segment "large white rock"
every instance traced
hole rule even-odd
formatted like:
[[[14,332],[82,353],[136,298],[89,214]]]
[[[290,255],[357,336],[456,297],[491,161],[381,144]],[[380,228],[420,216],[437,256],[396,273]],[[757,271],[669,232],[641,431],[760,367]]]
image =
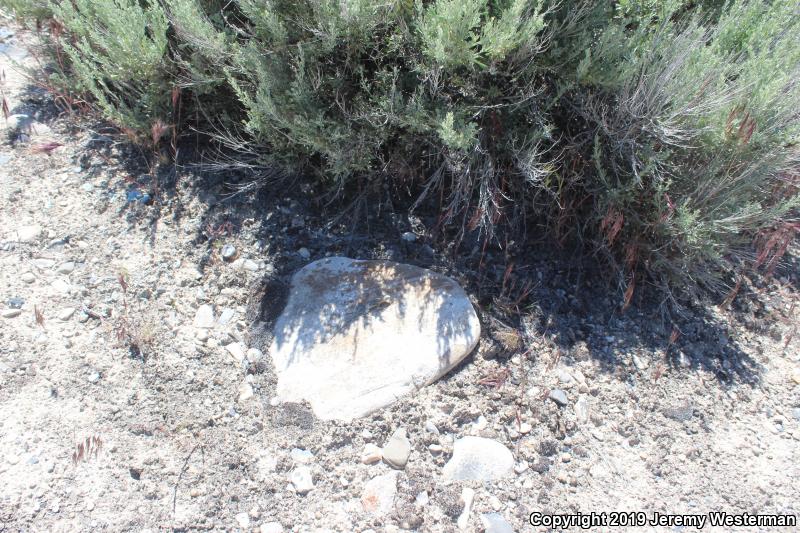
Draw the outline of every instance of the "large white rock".
[[[308,400],[317,416],[323,419],[351,420],[380,408],[442,376],[473,350],[480,336],[480,325],[476,313],[463,289],[450,278],[419,267],[384,261],[372,261],[333,257],[311,263],[294,275],[287,304],[276,323],[274,339],[270,351],[278,375],[277,398],[284,402]]]

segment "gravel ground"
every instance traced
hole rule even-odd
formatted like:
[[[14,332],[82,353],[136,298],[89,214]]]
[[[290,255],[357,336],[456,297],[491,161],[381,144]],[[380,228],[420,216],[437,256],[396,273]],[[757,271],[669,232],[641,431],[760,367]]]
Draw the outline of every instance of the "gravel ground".
[[[546,531],[528,524],[529,513],[630,512],[700,514],[713,513],[800,514],[800,341],[796,338],[798,269],[784,271],[751,300],[736,303],[733,310],[699,309],[673,330],[646,301],[622,313],[597,281],[575,271],[574,264],[531,249],[508,279],[502,253],[489,252],[480,271],[469,253],[454,261],[430,236],[433,218],[377,217],[367,233],[324,224],[307,191],[230,196],[226,181],[177,171],[156,192],[151,178],[133,163],[136,157],[114,131],[58,115],[4,57],[5,92],[13,113],[27,113],[33,123],[13,119],[5,125],[0,161],[0,531],[154,531],[158,530],[329,531]],[[348,423],[318,421],[306,404],[274,405],[275,378],[269,357],[270,327],[282,307],[290,275],[308,262],[329,255],[393,259],[431,268],[458,279],[475,303],[484,331],[478,350],[439,382],[370,416]],[[514,474],[499,481],[444,481],[443,472],[456,440],[477,435],[499,442],[513,453]],[[412,448],[404,469],[361,461],[367,444],[382,446],[402,427]],[[3,50],[26,63],[21,34],[3,36]],[[597,528],[592,531],[696,531],[692,526]],[[705,527],[703,531],[795,531],[794,527]],[[528,285],[530,295],[519,303],[510,288]]]

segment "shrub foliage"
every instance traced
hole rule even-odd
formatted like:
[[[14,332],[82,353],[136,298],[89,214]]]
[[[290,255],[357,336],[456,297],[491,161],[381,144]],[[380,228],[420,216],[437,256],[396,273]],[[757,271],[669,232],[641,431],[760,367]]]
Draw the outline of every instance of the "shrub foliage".
[[[497,230],[520,233],[545,225],[559,242],[574,240],[588,244],[617,275],[626,304],[637,286],[657,285],[673,304],[677,295],[724,294],[745,271],[773,266],[798,231],[800,102],[800,13],[792,0],[637,0],[561,2],[550,0],[231,0],[0,0],[24,19],[51,18],[50,50],[67,58],[53,75],[55,84],[90,94],[106,117],[127,128],[149,131],[155,123],[211,129],[247,162],[310,172],[335,192],[366,184],[441,202],[441,220],[460,232],[483,231],[491,239]],[[175,92],[187,95],[202,123],[176,125]]]

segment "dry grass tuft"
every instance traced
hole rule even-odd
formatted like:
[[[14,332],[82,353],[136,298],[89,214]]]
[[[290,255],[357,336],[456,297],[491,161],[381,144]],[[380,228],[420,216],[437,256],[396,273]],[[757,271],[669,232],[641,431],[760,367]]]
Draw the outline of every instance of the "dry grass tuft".
[[[74,466],[77,466],[81,462],[88,461],[93,457],[96,459],[102,448],[103,442],[99,435],[95,435],[86,438],[85,440],[78,443],[75,450],[72,455],[72,461]]]

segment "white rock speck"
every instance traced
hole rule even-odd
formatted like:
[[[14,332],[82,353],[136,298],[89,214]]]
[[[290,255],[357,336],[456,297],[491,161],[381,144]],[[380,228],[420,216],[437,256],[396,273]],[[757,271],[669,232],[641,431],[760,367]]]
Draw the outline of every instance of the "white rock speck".
[[[195,314],[193,325],[197,328],[212,328],[214,325],[214,316],[213,307],[207,303],[203,305],[199,306]]]
[[[240,384],[238,391],[237,401],[241,403],[245,402],[249,400],[254,397],[254,392],[251,384],[245,381]]]
[[[296,492],[300,494],[306,494],[314,488],[313,477],[310,468],[303,466],[294,469],[290,476],[290,480],[295,489]]]
[[[217,321],[218,326],[225,326],[229,324],[233,318],[235,314],[234,310],[230,308],[223,308]]]
[[[361,455],[361,462],[368,465],[378,463],[382,458],[383,457],[381,448],[374,444],[368,442],[365,446],[363,451]]]
[[[69,274],[73,272],[75,268],[75,263],[71,261],[69,262],[65,262],[58,266],[57,271],[58,273],[63,274]]]
[[[315,458],[313,453],[307,450],[298,448],[293,448],[290,453],[290,456],[295,463],[300,464],[309,464],[313,462]]]
[[[39,238],[42,233],[42,227],[38,225],[28,225],[17,228],[16,233],[16,240],[19,242],[26,243],[34,241]]]
[[[248,514],[243,512],[236,515],[235,518],[236,521],[239,526],[244,529],[248,529],[250,525],[250,519]]]
[[[241,364],[245,357],[245,352],[244,348],[241,343],[237,342],[229,343],[225,348],[236,361]]]
[[[257,262],[251,259],[245,259],[242,263],[242,268],[248,271],[255,272],[259,270],[259,266]]]
[[[270,522],[261,525],[259,529],[259,533],[284,533],[284,528],[280,522]]]

